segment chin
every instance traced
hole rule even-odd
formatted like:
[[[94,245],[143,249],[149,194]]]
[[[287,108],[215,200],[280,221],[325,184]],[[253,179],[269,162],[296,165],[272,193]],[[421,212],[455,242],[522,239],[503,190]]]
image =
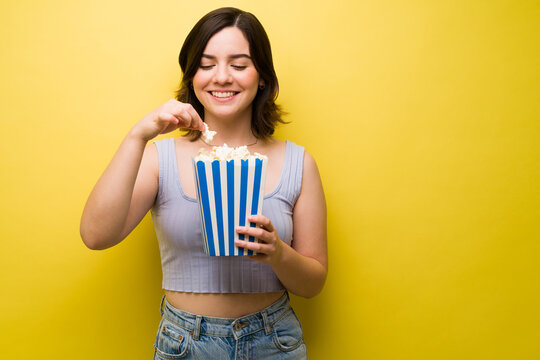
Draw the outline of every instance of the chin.
[[[223,109],[222,111],[210,111],[206,110],[204,111],[208,114],[212,114],[210,115],[217,118],[227,119],[237,117],[242,115],[246,113],[246,111],[251,111],[249,110],[239,110],[241,111],[235,110],[231,110],[233,109],[227,110]]]

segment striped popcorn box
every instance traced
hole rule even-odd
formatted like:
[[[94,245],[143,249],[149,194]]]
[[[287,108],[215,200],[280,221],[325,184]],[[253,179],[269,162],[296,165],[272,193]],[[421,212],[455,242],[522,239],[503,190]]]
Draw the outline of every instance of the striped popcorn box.
[[[206,159],[201,159],[197,156],[193,160],[197,190],[197,197],[202,223],[203,242],[205,252],[211,256],[238,256],[253,255],[254,251],[234,246],[235,239],[244,240],[244,235],[236,232],[236,226],[246,226],[248,215],[261,214],[262,210],[267,163],[267,157],[257,154],[254,156],[249,156],[245,159],[218,160]],[[255,237],[249,236],[248,241],[256,241]],[[249,222],[249,226],[256,227],[254,223]]]

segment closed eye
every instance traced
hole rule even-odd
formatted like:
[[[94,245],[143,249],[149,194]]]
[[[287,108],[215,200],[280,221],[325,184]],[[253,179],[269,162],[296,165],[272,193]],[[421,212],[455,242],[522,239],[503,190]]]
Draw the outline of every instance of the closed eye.
[[[204,70],[207,70],[213,67],[215,65],[200,65],[200,68]]]
[[[247,66],[233,65],[231,65],[232,67],[238,70],[243,70],[247,68]]]

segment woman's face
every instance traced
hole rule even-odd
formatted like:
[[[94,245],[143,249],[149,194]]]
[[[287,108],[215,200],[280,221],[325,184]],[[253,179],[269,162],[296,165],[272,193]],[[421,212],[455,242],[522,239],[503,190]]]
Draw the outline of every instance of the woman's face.
[[[257,93],[259,84],[259,76],[250,57],[249,44],[242,32],[237,27],[226,27],[211,37],[207,44],[202,56],[200,66],[193,79],[193,88],[195,93],[205,110],[205,116],[209,115],[219,118],[230,118],[242,116],[251,116],[251,110],[252,102]]]

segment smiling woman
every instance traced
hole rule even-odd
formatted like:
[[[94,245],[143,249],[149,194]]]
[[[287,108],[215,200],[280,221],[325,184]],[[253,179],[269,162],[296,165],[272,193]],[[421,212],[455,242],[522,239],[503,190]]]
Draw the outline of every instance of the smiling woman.
[[[184,74],[177,96],[156,108],[134,125],[89,196],[81,221],[81,237],[90,249],[105,249],[122,241],[150,210],[159,243],[162,264],[164,297],[161,306],[162,319],[158,329],[155,346],[155,359],[172,358],[256,358],[304,359],[307,353],[301,326],[289,302],[289,292],[308,298],[317,295],[324,287],[327,271],[326,228],[326,206],[319,174],[314,160],[302,147],[289,141],[280,141],[272,136],[277,123],[282,122],[281,111],[275,102],[278,90],[278,83],[272,62],[270,43],[262,26],[252,14],[233,8],[222,8],[209,13],[198,22],[188,36],[181,50],[179,60]],[[201,217],[195,195],[195,183],[192,159],[200,149],[213,146],[201,140],[201,133],[209,128],[215,129],[214,144],[244,145],[268,158],[263,187],[274,191],[259,191],[264,200],[261,212],[244,217],[252,226],[231,227],[232,246],[242,249],[235,254],[257,254],[242,256],[210,256],[204,252]],[[147,143],[158,135],[180,129],[187,130],[186,136]],[[210,204],[222,210],[222,195],[214,192]],[[220,189],[219,176],[213,178],[213,188]],[[239,173],[248,178],[248,170]]]
[[[214,43],[215,50],[228,51],[227,46],[232,46],[234,43],[210,41],[214,37],[230,38],[233,34],[237,36],[235,45],[240,45],[237,52],[231,52],[224,63],[233,69],[240,70],[244,68],[253,67],[259,75],[259,91],[253,100],[252,109],[253,118],[252,127],[252,133],[259,139],[273,134],[275,126],[279,123],[285,123],[282,118],[283,112],[275,102],[278,95],[279,86],[273,63],[270,42],[262,25],[253,14],[247,12],[235,13],[232,9],[231,12],[217,11],[212,12],[203,17],[194,27],[186,39],[179,55],[179,63],[183,73],[183,77],[177,95],[177,100],[191,104],[204,119],[204,107],[199,100],[194,91],[194,78],[200,69],[210,69],[217,65],[217,54],[211,53],[208,47]],[[188,136],[196,140],[200,134],[196,131],[188,131]],[[227,27],[225,34],[218,35]]]
[[[252,114],[252,103],[260,87],[264,87],[264,82],[261,78],[251,59],[249,45],[241,30],[235,27],[227,27],[213,36],[208,43],[201,58],[201,64],[192,81],[194,91],[197,99],[199,99],[205,110],[204,115],[205,123],[214,124],[216,117],[224,119],[236,116],[250,118]],[[234,51],[239,53],[230,53]]]

